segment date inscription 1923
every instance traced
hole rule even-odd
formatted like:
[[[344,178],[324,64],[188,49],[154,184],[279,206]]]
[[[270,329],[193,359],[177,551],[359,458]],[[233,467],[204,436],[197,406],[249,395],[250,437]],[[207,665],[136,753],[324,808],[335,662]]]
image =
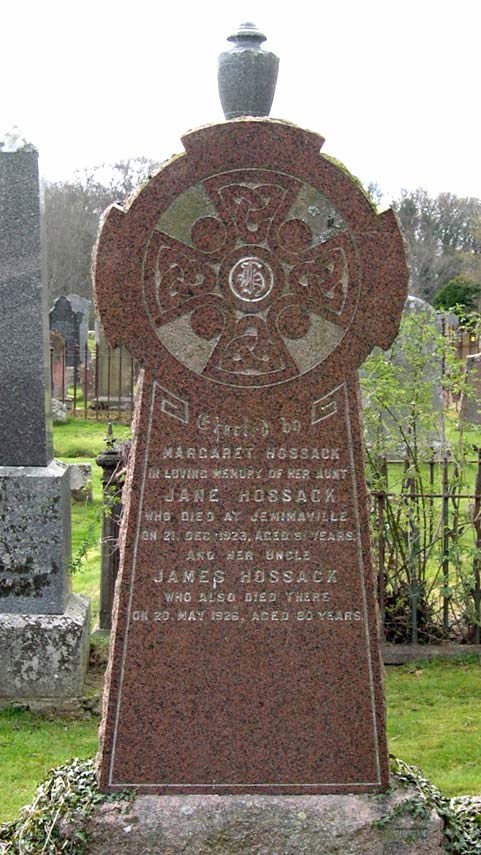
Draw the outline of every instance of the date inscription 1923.
[[[282,122],[245,119],[194,131],[185,138],[186,154],[166,163],[124,210],[114,206],[106,217],[98,243],[96,266],[97,303],[111,344],[125,344],[144,367],[136,406],[133,447],[126,484],[114,636],[102,732],[100,785],[112,792],[129,787],[148,793],[264,793],[289,794],[378,791],[389,783],[374,586],[369,547],[369,521],[363,470],[357,369],[374,345],[390,346],[402,308],[407,281],[402,241],[392,213],[377,214],[348,174],[318,152],[322,139]]]

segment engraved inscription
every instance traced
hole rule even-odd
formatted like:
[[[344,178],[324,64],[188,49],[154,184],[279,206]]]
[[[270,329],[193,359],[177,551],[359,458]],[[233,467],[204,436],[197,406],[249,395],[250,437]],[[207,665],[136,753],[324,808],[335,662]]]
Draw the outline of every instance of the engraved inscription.
[[[197,130],[184,137],[185,153],[158,171],[126,208],[111,207],[100,235],[95,267],[99,307],[111,344],[125,343],[142,365],[125,497],[112,650],[103,728],[100,787],[164,794],[334,793],[379,790],[389,784],[383,713],[380,658],[376,646],[375,582],[369,555],[369,523],[363,469],[356,370],[373,345],[390,346],[404,300],[406,273],[401,240],[392,211],[378,216],[344,171],[318,153],[321,140],[288,124],[250,119]]]
[[[327,627],[335,623],[353,627],[364,621],[360,588],[352,590],[344,569],[356,544],[356,526],[351,485],[354,473],[347,445],[324,442],[318,427],[312,428],[312,411],[307,410],[306,417],[238,421],[203,411],[195,418],[200,444],[173,444],[166,439],[149,453],[146,476],[157,483],[144,504],[140,538],[151,573],[151,608],[139,610],[131,622],[153,625],[174,622],[182,626],[202,626],[210,622],[229,622],[240,628],[245,624],[266,622],[275,627],[291,622]],[[339,389],[325,397],[335,404]]]

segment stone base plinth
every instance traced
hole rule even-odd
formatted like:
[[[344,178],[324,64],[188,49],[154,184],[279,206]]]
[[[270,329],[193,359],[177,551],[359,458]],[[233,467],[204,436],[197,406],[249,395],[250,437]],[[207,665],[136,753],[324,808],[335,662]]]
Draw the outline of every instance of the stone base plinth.
[[[122,806],[117,802],[108,801],[97,807],[87,823],[89,842],[86,851],[89,855],[175,855],[309,855],[420,855],[442,855],[444,851],[441,819],[434,811],[426,809],[423,817],[412,818],[421,797],[414,789],[395,788],[389,794],[378,796],[367,795],[289,796],[139,796]]]
[[[70,482],[68,466],[54,459],[47,466],[0,466],[0,612],[5,614],[56,615],[65,611],[70,590],[70,581],[66,570],[71,558],[70,509]]]
[[[80,697],[82,691],[89,658],[90,602],[82,596],[70,594],[65,611],[61,614],[51,615],[0,613],[0,702],[59,699]]]

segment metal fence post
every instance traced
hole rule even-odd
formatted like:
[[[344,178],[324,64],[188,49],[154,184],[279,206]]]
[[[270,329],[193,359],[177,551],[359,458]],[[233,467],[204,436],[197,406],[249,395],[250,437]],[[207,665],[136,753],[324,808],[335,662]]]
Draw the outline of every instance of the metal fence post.
[[[481,637],[481,629],[480,625],[481,619],[481,494],[481,448],[478,448],[477,470],[476,474],[474,512],[473,522],[476,533],[476,549],[473,563],[474,583],[473,595],[475,612],[474,643],[479,645]]]
[[[121,500],[122,492],[121,470],[122,452],[117,446],[112,431],[112,425],[110,422],[106,439],[107,448],[96,457],[96,462],[103,469],[102,481],[104,502],[102,520],[100,600],[99,628],[103,630],[110,630],[112,625],[112,610],[115,586],[119,563],[119,550],[118,545],[120,521],[122,506]]]
[[[449,525],[449,465],[448,458],[444,454],[442,462],[442,557],[443,595],[443,628],[446,638],[449,634],[449,599],[446,593],[449,587],[449,578],[450,574],[449,567],[449,538],[450,534]]]

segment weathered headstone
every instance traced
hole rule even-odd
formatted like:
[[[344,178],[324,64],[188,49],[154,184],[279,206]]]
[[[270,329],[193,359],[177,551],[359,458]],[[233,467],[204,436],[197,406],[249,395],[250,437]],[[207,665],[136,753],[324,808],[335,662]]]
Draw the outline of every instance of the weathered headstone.
[[[440,339],[443,323],[442,319],[432,306],[417,296],[409,295],[405,303],[400,331],[393,345],[383,357],[392,369],[393,400],[385,396],[380,402],[376,389],[374,402],[365,395],[364,405],[366,411],[365,426],[368,444],[386,457],[397,459],[419,454],[427,459],[434,453],[442,451],[444,446],[443,362],[440,350]],[[362,369],[362,375],[368,372],[368,366]],[[416,400],[413,406],[413,388]]]
[[[68,415],[67,402],[60,400],[57,398],[52,398],[51,402],[52,408],[52,416],[53,424],[66,424],[68,421]]]
[[[430,304],[415,295],[408,295],[404,309],[404,315],[415,318],[418,327],[428,327],[432,330],[432,334],[420,339],[424,358],[420,372],[420,381],[429,385],[432,410],[434,415],[432,427],[426,431],[424,436],[419,436],[419,442],[425,446],[430,446],[437,449],[443,444],[444,438],[443,368],[442,359],[435,339],[441,335],[449,315],[436,312]],[[401,339],[396,357],[402,364],[405,359],[403,352],[405,348],[401,332]]]
[[[92,501],[93,496],[92,489],[92,464],[88,463],[69,464],[70,487],[71,497],[73,501],[86,503]]]
[[[75,364],[79,364],[82,360],[82,349],[80,345],[80,329],[83,317],[82,312],[73,308],[70,299],[62,294],[55,301],[49,315],[50,329],[59,332],[64,336],[66,351],[66,362],[67,366],[71,367]]]
[[[68,566],[70,555],[70,500],[68,468],[52,459],[49,362],[46,295],[41,272],[39,192],[37,153],[30,149],[9,152],[0,151],[0,384],[3,396],[0,421],[0,698],[56,698],[80,693],[88,656],[88,601],[71,593]]]
[[[79,327],[79,349],[82,362],[85,360],[85,353],[88,340],[90,321],[91,301],[85,298],[75,294],[69,294],[67,297],[73,311],[81,315]]]
[[[473,425],[477,425],[481,424],[481,353],[466,356],[466,373],[467,387],[462,394],[460,408],[460,417],[463,422]]]
[[[136,378],[136,368],[133,364],[132,356],[125,347],[114,348],[110,347],[101,324],[97,321],[96,328],[97,358],[96,380],[97,388],[96,400],[101,404],[115,406],[124,403],[130,405],[134,385]]]
[[[238,793],[303,794],[378,791],[388,784],[382,680],[362,456],[357,369],[374,345],[389,347],[396,333],[406,294],[407,274],[402,240],[392,211],[378,215],[349,174],[319,153],[323,138],[284,122],[247,118],[193,131],[183,138],[185,153],[165,165],[126,208],[110,208],[98,242],[95,273],[97,306],[111,346],[125,345],[143,365],[126,489],[113,641],[102,735],[100,778],[102,789],[114,791],[130,787],[146,793]],[[337,231],[322,212],[335,209]]]

